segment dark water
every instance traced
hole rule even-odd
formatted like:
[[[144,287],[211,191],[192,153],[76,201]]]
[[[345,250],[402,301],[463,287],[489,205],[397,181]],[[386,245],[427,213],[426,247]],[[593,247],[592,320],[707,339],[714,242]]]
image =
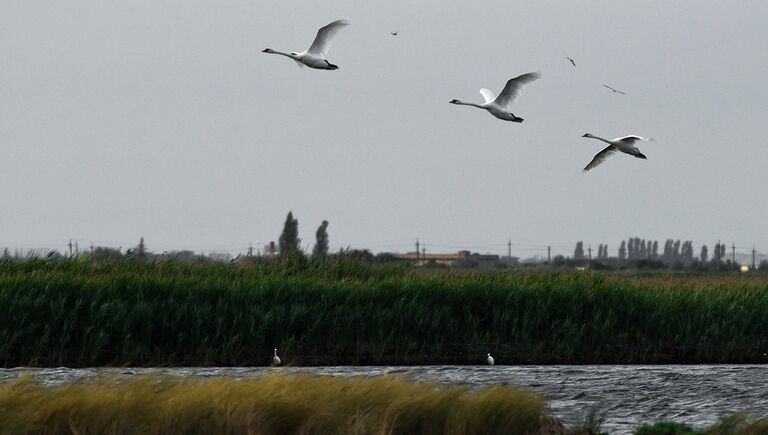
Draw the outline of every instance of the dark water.
[[[610,366],[438,366],[404,367],[326,367],[269,369],[261,367],[215,368],[186,368],[74,369],[64,368],[42,369],[0,369],[0,382],[13,379],[26,372],[33,373],[51,386],[104,373],[114,373],[124,376],[152,373],[167,373],[182,376],[210,377],[224,375],[235,377],[257,376],[277,370],[289,373],[306,372],[339,376],[375,376],[387,374],[397,374],[417,380],[434,381],[445,384],[465,384],[477,388],[492,385],[512,385],[537,392],[547,398],[552,413],[566,422],[581,421],[590,409],[596,409],[607,417],[602,429],[612,433],[631,433],[640,424],[666,419],[702,427],[736,411],[752,412],[760,416],[768,416],[768,365],[741,365],[629,366],[616,365]]]

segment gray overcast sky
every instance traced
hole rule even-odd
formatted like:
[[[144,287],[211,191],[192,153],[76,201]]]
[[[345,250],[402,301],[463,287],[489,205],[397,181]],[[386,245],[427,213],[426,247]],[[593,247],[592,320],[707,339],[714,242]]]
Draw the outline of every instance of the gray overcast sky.
[[[0,7],[0,246],[63,248],[68,238],[126,247],[144,236],[150,249],[188,248],[244,250],[248,242],[276,240],[288,209],[299,218],[301,238],[311,246],[319,222],[328,219],[331,245],[403,251],[419,236],[432,252],[464,247],[504,253],[506,238],[512,238],[517,255],[528,255],[526,244],[609,243],[613,255],[620,240],[629,236],[690,239],[707,245],[718,239],[768,251],[768,203],[765,199],[768,146],[764,132],[768,111],[768,35],[765,28],[768,1],[532,1],[522,2],[368,1],[66,1],[4,1]],[[524,87],[513,111],[526,120],[521,124],[499,121],[484,111],[447,104],[451,98],[480,102],[479,88],[487,87],[498,93],[507,79],[530,71],[541,71],[544,78]],[[259,53],[265,47],[292,52],[306,49],[320,26],[346,16],[353,23],[339,33],[328,56],[340,71],[301,69],[286,58]],[[648,161],[618,154],[586,176],[580,170],[603,145],[580,136],[587,132],[606,137],[637,134],[657,139],[639,146]],[[627,97],[609,92],[602,83],[627,91]],[[574,69],[564,57],[576,59]]]

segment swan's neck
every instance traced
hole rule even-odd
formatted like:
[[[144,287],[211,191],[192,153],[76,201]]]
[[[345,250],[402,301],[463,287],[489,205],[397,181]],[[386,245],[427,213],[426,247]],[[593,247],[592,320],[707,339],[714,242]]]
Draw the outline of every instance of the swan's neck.
[[[288,57],[294,59],[296,58],[296,56],[289,53],[282,52],[273,50],[270,51],[266,53],[271,54],[276,54]]]
[[[594,135],[589,135],[591,136],[587,136],[587,137],[599,140],[613,145],[613,142],[604,138],[599,137]]]
[[[471,106],[476,107],[482,109],[486,109],[482,105],[474,103],[465,102],[459,101],[458,100],[453,104]]]

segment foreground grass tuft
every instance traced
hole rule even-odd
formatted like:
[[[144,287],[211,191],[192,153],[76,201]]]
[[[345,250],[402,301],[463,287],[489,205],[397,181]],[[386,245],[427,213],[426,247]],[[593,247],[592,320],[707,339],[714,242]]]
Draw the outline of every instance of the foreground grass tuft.
[[[639,427],[635,434],[636,435],[705,435],[706,431],[702,429],[695,429],[688,425],[674,422],[663,421],[652,424],[645,424]]]
[[[768,434],[768,418],[758,418],[745,413],[735,413],[722,419],[710,427],[705,429],[697,429],[685,424],[666,421],[659,422],[652,424],[645,424],[639,427],[634,435],[763,435]]]
[[[126,381],[109,378],[96,378],[48,388],[29,376],[0,386],[0,434],[144,434],[149,433],[220,434],[437,434],[520,434],[563,429],[546,418],[542,401],[534,394],[507,387],[492,387],[474,393],[463,387],[440,387],[435,384],[410,382],[394,377],[362,378],[341,378],[305,375],[284,376],[278,374],[249,379],[215,378],[210,379],[145,376]]]

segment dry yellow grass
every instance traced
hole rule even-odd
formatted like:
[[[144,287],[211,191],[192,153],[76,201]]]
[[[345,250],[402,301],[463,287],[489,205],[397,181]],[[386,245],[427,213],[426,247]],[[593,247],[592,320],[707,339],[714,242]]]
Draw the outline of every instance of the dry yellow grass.
[[[241,434],[518,434],[557,430],[556,424],[546,417],[542,400],[533,394],[508,387],[493,387],[476,392],[460,387],[441,387],[436,384],[413,382],[395,377],[359,378],[340,378],[324,376],[275,374],[258,378],[240,379],[221,377],[209,379],[145,376],[129,380],[102,377],[48,388],[29,376],[0,385],[0,434],[13,434]]]

